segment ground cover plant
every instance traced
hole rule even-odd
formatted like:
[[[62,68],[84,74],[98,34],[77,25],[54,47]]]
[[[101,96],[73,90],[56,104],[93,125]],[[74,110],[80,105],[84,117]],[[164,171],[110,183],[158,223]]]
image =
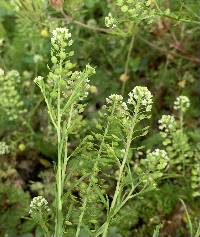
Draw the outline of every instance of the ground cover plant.
[[[200,186],[199,127],[199,66],[200,60],[198,55],[199,33],[199,21],[198,2],[190,0],[163,1],[157,0],[33,0],[0,0],[0,127],[0,236],[73,236],[77,237],[146,236],[200,236],[199,208]]]

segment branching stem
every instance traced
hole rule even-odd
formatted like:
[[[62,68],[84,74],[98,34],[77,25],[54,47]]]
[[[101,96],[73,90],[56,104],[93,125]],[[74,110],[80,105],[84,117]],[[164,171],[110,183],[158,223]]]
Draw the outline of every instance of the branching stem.
[[[114,195],[110,208],[108,215],[103,232],[102,237],[106,237],[112,216],[115,210],[117,201],[121,191],[121,183],[123,178],[125,166],[127,164],[128,156],[132,140],[132,138],[135,126],[137,122],[138,110],[138,105],[136,105],[135,112],[135,114],[132,120],[132,124],[130,128],[129,132],[127,136],[127,140],[126,145],[125,152],[121,166],[119,172],[119,174],[115,191]]]
[[[80,230],[82,223],[83,218],[86,210],[88,199],[89,193],[90,193],[93,181],[93,180],[97,174],[96,171],[98,168],[98,163],[101,157],[102,150],[105,143],[105,139],[108,133],[110,125],[110,121],[108,120],[104,133],[100,146],[98,151],[98,155],[93,167],[92,176],[91,174],[90,182],[86,191],[86,194],[84,198],[82,209],[82,211],[79,218],[79,222],[77,227],[76,236],[77,237],[79,236]],[[113,116],[115,109],[115,104],[114,102],[111,114],[111,116]]]
[[[132,35],[128,51],[127,58],[125,63],[125,67],[124,72],[125,75],[128,79],[128,70],[130,58],[134,44],[135,38],[135,24],[133,24],[132,27]],[[122,85],[122,89],[121,94],[124,95],[125,89],[126,84],[127,80],[124,80]]]
[[[62,147],[61,128],[61,121],[62,117],[61,112],[61,90],[60,86],[61,80],[61,74],[57,82],[57,133],[58,153],[58,159],[57,170],[56,179],[57,193],[56,191],[57,198],[56,196],[57,204],[57,214],[55,230],[55,237],[62,237],[63,231],[63,226],[62,207],[62,192],[63,194],[62,188],[63,190],[62,181]],[[60,61],[60,63],[60,69],[62,66]]]

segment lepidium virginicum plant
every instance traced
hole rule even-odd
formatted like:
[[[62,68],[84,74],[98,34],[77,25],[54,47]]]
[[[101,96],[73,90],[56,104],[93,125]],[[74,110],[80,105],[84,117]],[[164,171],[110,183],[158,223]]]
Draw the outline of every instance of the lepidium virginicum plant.
[[[91,66],[87,65],[83,71],[72,71],[74,66],[70,60],[70,57],[73,56],[73,51],[69,49],[73,42],[69,30],[65,28],[57,28],[52,32],[51,45],[51,55],[52,67],[45,81],[44,77],[38,76],[35,80],[36,84],[38,85],[42,93],[46,103],[51,121],[57,133],[57,147],[58,153],[56,171],[56,198],[55,202],[56,207],[55,226],[54,236],[59,237],[63,236],[64,231],[63,224],[64,220],[63,213],[63,191],[66,174],[66,169],[69,158],[68,153],[68,141],[69,135],[73,132],[77,119],[84,109],[84,104],[80,102],[87,96],[89,87],[89,77],[96,72]],[[42,227],[46,234],[47,232],[46,228],[43,223]],[[37,210],[41,212],[38,208]]]
[[[184,120],[184,116],[190,105],[190,102],[187,96],[180,96],[175,100],[174,105],[174,110],[178,112],[177,116],[177,120],[174,115],[163,115],[159,121],[159,125],[160,133],[163,138],[163,145],[165,146],[168,153],[170,157],[170,162],[172,165],[176,165],[178,169],[183,169],[183,168],[182,164],[186,164],[187,163],[189,158],[192,154],[191,155],[191,150],[188,141],[188,137],[184,130],[184,126],[183,122]]]
[[[58,157],[56,169],[56,179],[55,202],[56,212],[54,224],[55,224],[54,237],[60,237],[67,233],[65,225],[73,225],[73,232],[76,237],[81,236],[85,229],[89,235],[98,236],[107,236],[111,224],[114,219],[129,200],[156,187],[156,180],[162,176],[164,170],[167,165],[168,159],[166,152],[158,149],[148,152],[146,158],[140,160],[138,164],[131,165],[131,160],[134,150],[141,149],[133,146],[135,140],[139,137],[145,136],[148,132],[149,127],[145,125],[147,120],[150,119],[153,100],[152,94],[146,87],[136,86],[129,94],[128,100],[124,103],[122,95],[112,95],[106,99],[106,105],[102,108],[97,126],[97,130],[86,136],[77,148],[70,155],[68,147],[69,136],[77,129],[77,121],[84,109],[83,99],[87,96],[89,87],[88,79],[95,71],[91,66],[87,65],[84,71],[71,71],[74,67],[70,59],[74,52],[70,50],[73,42],[69,30],[64,28],[58,28],[53,31],[51,41],[52,46],[51,51],[51,60],[53,65],[46,79],[39,75],[35,80],[41,91],[46,103],[50,119],[55,129],[57,135]],[[46,236],[52,236],[52,231],[49,225],[49,217],[54,215],[49,207],[47,200],[43,197],[39,196],[34,198],[30,207],[30,216],[41,226]],[[78,179],[79,187],[79,202],[74,194],[64,193],[65,185],[66,180],[71,180],[66,174],[68,162],[72,157],[76,157],[78,155],[81,159],[78,165],[80,179]],[[115,173],[113,182],[117,183],[110,203],[107,188],[109,185],[109,179],[102,179],[101,176],[109,170],[107,169],[112,169]],[[96,206],[106,208],[106,216],[103,211],[97,214],[88,212],[92,204]],[[67,212],[63,206],[67,197],[72,200]],[[86,169],[80,165],[88,162],[89,168]],[[72,215],[70,221],[70,213],[73,213],[73,208],[79,217]],[[95,224],[95,228],[91,229],[92,225],[84,220],[90,218],[89,223]],[[86,183],[81,181],[88,176]]]
[[[140,164],[130,167],[131,159],[133,150],[138,148],[132,147],[135,139],[139,137],[146,135],[148,131],[148,126],[144,126],[145,120],[149,120],[152,106],[152,96],[149,90],[145,87],[136,86],[129,94],[128,102],[124,102],[122,95],[112,95],[106,99],[106,104],[103,108],[100,115],[100,120],[96,127],[100,130],[94,133],[94,137],[93,140],[94,144],[92,152],[93,160],[93,166],[88,186],[83,199],[82,197],[83,202],[76,233],[76,237],[80,236],[80,230],[83,224],[85,226],[84,220],[85,214],[91,202],[91,198],[96,192],[99,196],[101,202],[107,211],[107,215],[103,224],[95,230],[93,230],[94,236],[107,236],[110,225],[121,209],[129,200],[156,187],[156,180],[161,177],[168,160],[166,152],[158,149],[148,153],[146,159],[142,159]],[[106,172],[106,169],[116,169],[115,177],[116,185],[111,203],[109,203],[109,199],[103,187],[105,184],[100,177],[102,173]],[[99,219],[99,223],[103,222]]]
[[[188,130],[185,124],[185,120],[184,118],[190,107],[190,101],[188,97],[182,95],[177,97],[174,103],[173,107],[175,111],[175,115],[163,115],[159,121],[159,127],[161,136],[163,139],[163,144],[166,150],[169,157],[169,170],[174,171],[177,173],[187,177],[188,173],[190,175],[191,179],[190,183],[192,191],[192,196],[195,197],[200,196],[199,185],[200,185],[199,174],[200,167],[199,162],[200,158],[199,157],[199,146],[198,142],[192,140],[192,136],[195,132],[190,129]]]
[[[20,89],[19,91],[21,80],[20,76],[18,72],[14,70],[12,70],[6,73],[0,67],[0,81],[1,85],[0,90],[0,119],[6,118],[6,120],[13,122],[19,120],[19,119],[26,111],[24,104],[24,103],[20,94]]]
[[[140,137],[146,135],[148,131],[148,126],[144,126],[144,122],[151,117],[150,114],[152,106],[152,95],[149,90],[145,87],[136,86],[129,94],[127,102],[121,102],[121,117],[119,123],[121,130],[121,138],[123,142],[120,144],[121,148],[121,156],[117,156],[117,153],[114,152],[115,149],[113,149],[113,153],[115,153],[119,168],[116,179],[117,181],[112,201],[107,211],[107,217],[105,222],[99,230],[96,236],[100,235],[101,231],[103,237],[107,236],[108,231],[111,223],[113,219],[118,213],[123,206],[131,199],[138,195],[151,189],[155,187],[155,180],[162,176],[162,170],[166,167],[167,163],[167,156],[166,152],[158,149],[148,154],[146,159],[142,160],[138,167],[130,167],[131,155],[133,149],[132,145],[137,137]],[[106,101],[109,103],[114,104],[117,96],[113,97],[112,96]],[[139,191],[135,191],[137,187]]]

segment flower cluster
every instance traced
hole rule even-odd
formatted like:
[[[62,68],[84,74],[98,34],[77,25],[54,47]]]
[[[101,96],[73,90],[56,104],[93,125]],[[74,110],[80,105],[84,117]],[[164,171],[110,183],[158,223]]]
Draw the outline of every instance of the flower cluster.
[[[4,155],[9,153],[9,148],[5,142],[0,142],[0,155]]]
[[[0,85],[1,83],[0,92],[0,107],[5,114],[7,115],[7,119],[11,121],[17,120],[26,110],[24,108],[24,104],[19,92],[20,82],[20,77],[18,72],[14,70],[9,71],[6,75],[3,70],[1,70],[0,79]]]
[[[84,80],[82,84],[82,90],[80,94],[77,93],[78,96],[79,94],[78,100],[82,101],[82,100],[88,96],[88,92],[90,88],[89,82],[89,76],[93,74],[95,70],[90,65],[86,65],[86,67],[85,71],[82,72],[78,71],[73,72],[71,76],[70,80],[67,81],[67,85],[68,91],[62,95],[66,96],[66,98],[73,92],[73,88],[74,88],[77,82],[77,81],[81,81],[84,77]]]
[[[152,108],[152,104],[153,102],[152,97],[153,97],[151,93],[148,89],[147,87],[136,86],[129,94],[129,98],[127,102],[128,104],[132,104],[132,105],[136,106],[136,104],[143,105],[141,106],[145,107],[146,112],[150,112]]]
[[[183,167],[183,162],[189,162],[189,160],[193,155],[195,150],[191,147],[188,134],[184,131],[182,124],[183,123],[182,118],[180,123],[175,118],[173,115],[163,115],[159,121],[158,120],[160,132],[161,137],[163,138],[162,143],[166,148],[168,154],[170,158],[170,165],[176,165],[177,171],[181,171]],[[182,112],[185,112],[188,108],[190,103],[188,98],[185,96],[179,96],[176,100],[174,104],[174,109],[179,109],[181,113]],[[179,115],[182,116],[182,114]]]
[[[68,54],[65,49],[73,44],[73,40],[71,38],[71,34],[67,28],[57,28],[52,32],[51,43],[52,47],[51,54],[51,60],[53,64],[57,64],[59,60],[60,62],[64,61],[67,57],[67,56],[71,56],[73,55],[73,51],[70,51]]]
[[[81,82],[81,81],[83,82],[79,85],[82,87],[78,89],[82,89],[78,91],[76,95],[75,95],[77,99],[81,101],[86,97],[88,96],[88,92],[90,88],[89,81],[89,77],[94,74],[95,74],[95,69],[91,66],[88,64],[86,67],[84,71],[77,71],[73,72],[68,80],[66,80],[66,89],[63,93],[64,97],[68,97],[73,93],[73,89],[76,88],[77,83],[78,81]]]
[[[39,76],[35,78],[34,81],[37,85],[38,84],[42,81],[43,81],[44,78],[41,76]]]
[[[162,164],[158,166],[158,169],[162,169],[166,167],[168,159],[169,159],[167,154],[165,150],[155,149],[154,151],[150,152],[147,153],[147,160],[149,161],[146,161],[151,163],[149,164],[155,163],[162,162]]]
[[[71,46],[73,42],[73,40],[71,38],[71,32],[70,34],[69,29],[65,28],[56,28],[54,31],[53,29],[51,41],[52,45],[56,48],[56,44],[66,47],[67,45]]]
[[[128,108],[126,102],[123,102],[123,97],[121,95],[115,94],[113,94],[111,95],[107,98],[106,97],[106,101],[107,105],[113,105],[114,103],[116,104],[118,108],[117,109],[119,113],[121,109],[124,111],[121,111],[122,113],[128,110]]]
[[[165,150],[155,149],[155,150],[151,152],[149,151],[147,154],[147,155],[146,159],[142,159],[140,162],[140,166],[137,166],[135,170],[137,174],[141,177],[141,179],[144,183],[151,182],[149,183],[154,183],[155,180],[163,176],[163,171],[166,167],[168,163],[169,159],[166,151]]]
[[[113,94],[106,99],[106,105],[103,107],[105,108],[103,116],[105,117],[108,114],[113,113],[113,109],[115,109],[113,119],[117,122],[115,123],[121,124],[125,133],[128,134],[132,128],[133,126],[137,126],[142,120],[145,120],[150,118],[150,114],[149,113],[151,110],[153,101],[152,99],[152,95],[151,93],[146,87],[136,86],[129,94],[127,101],[123,101],[123,97],[121,95]],[[148,126],[144,126],[146,127],[140,128],[138,127],[137,131],[134,132],[135,137],[142,136],[146,135],[148,131]]]
[[[112,112],[113,114],[113,108],[114,110],[114,114],[113,119],[115,119],[117,121],[121,121],[122,118],[126,118],[124,117],[129,114],[128,109],[126,102],[123,101],[123,96],[117,94],[113,94],[106,98],[106,105],[104,105],[104,109],[103,120],[104,120],[106,115],[109,115],[109,117]]]
[[[108,16],[105,17],[105,26],[109,28],[115,28],[116,26],[116,20],[112,15],[112,13],[109,13]]]
[[[167,133],[168,133],[175,130],[176,126],[176,122],[174,116],[172,115],[162,115],[161,119],[158,121],[159,125],[159,129],[164,132]]]
[[[71,34],[68,29],[64,28],[57,28],[52,32],[51,45],[52,43],[51,52],[51,60],[53,64],[48,75],[46,79],[41,76],[36,77],[34,81],[40,88],[43,94],[49,110],[52,123],[56,127],[55,122],[57,118],[57,109],[59,104],[60,117],[62,122],[67,118],[69,111],[71,114],[70,116],[73,121],[74,128],[71,123],[71,128],[73,127],[75,132],[77,128],[74,123],[80,124],[81,114],[84,110],[85,106],[83,99],[88,96],[88,93],[90,89],[89,81],[89,77],[95,73],[95,69],[91,65],[86,65],[85,69],[81,71],[74,70],[75,64],[71,62],[70,58],[73,54],[70,48],[73,42],[71,38]]]
[[[177,110],[181,110],[182,112],[186,112],[190,106],[190,101],[188,97],[186,96],[181,96],[177,97],[174,103],[174,109]]]
[[[114,102],[119,102],[123,101],[123,97],[121,95],[115,94],[110,95],[107,99],[106,97],[106,103],[108,104],[112,104]]]
[[[132,19],[137,22],[142,22],[140,21],[146,20],[147,23],[150,24],[154,21],[157,15],[156,12],[156,7],[152,0],[140,0],[142,1],[134,0],[117,0],[116,3],[120,8],[121,11],[125,14]]]
[[[172,138],[174,135],[177,129],[177,124],[175,119],[173,115],[162,115],[161,119],[158,121],[159,125],[160,134],[163,139],[164,139],[163,141],[163,145],[166,146],[172,143]]]
[[[60,70],[60,66],[58,62],[59,61],[65,64],[62,66],[63,75],[64,73],[66,78],[62,78],[60,83],[63,85],[63,89],[64,89],[62,93],[65,98],[69,98],[75,91],[77,88],[77,92],[73,95],[79,100],[83,100],[86,96],[87,97],[89,89],[90,89],[89,83],[89,79],[88,78],[95,73],[95,69],[89,65],[86,65],[86,67],[84,71],[76,71],[72,72],[71,69],[75,66],[68,59],[66,62],[66,58],[69,57],[73,55],[73,51],[70,51],[68,54],[67,51],[72,44],[73,44],[73,40],[71,38],[71,34],[68,29],[64,28],[56,28],[52,33],[51,44],[52,42],[52,50],[51,54],[52,56],[52,62],[57,68],[55,66],[55,71],[49,73],[49,77],[50,81],[57,81],[60,74],[62,74]],[[40,77],[39,80],[41,79]]]
[[[41,196],[36,196],[38,197],[34,197],[32,201],[31,201],[29,213],[30,215],[35,216],[39,214],[39,213],[44,214],[48,213],[49,211],[50,213],[50,210],[48,206],[48,202],[45,198]]]

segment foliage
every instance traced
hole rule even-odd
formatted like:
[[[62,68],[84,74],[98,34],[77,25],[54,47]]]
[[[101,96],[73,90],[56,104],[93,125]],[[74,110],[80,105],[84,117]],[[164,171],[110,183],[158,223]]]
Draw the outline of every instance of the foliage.
[[[30,198],[28,194],[29,193],[25,193],[20,189],[16,187],[9,187],[11,186],[1,184],[0,187],[0,201],[1,205],[0,218],[0,231],[1,235],[15,236],[20,235],[24,233],[27,233],[27,231],[31,231],[33,227],[33,222],[32,224],[30,223],[25,225],[22,218],[24,218],[27,214],[27,208],[29,204]]]

